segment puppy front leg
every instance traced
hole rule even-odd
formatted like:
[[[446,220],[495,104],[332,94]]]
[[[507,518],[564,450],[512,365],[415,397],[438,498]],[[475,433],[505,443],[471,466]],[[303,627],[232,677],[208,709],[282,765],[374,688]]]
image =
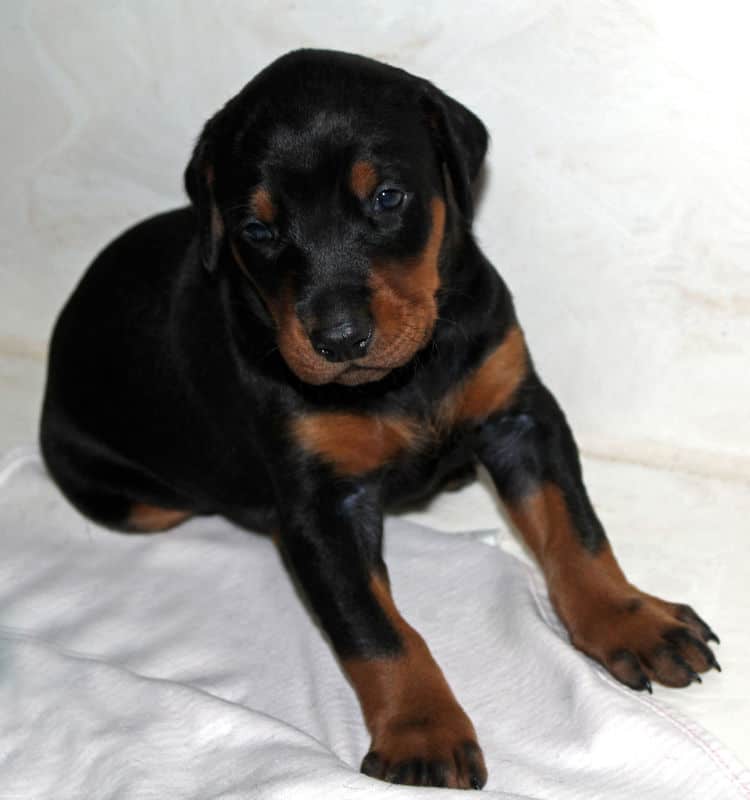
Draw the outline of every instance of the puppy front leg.
[[[387,571],[382,558],[382,513],[376,487],[347,481],[337,481],[328,485],[309,486],[286,496],[294,499],[283,511],[279,543],[283,553],[332,644],[358,696],[373,743],[360,768],[366,774],[395,783],[479,789],[486,781],[486,770],[472,723],[459,705],[422,637],[401,617],[391,595]]]
[[[650,689],[652,679],[676,688],[701,680],[698,674],[718,665],[707,643],[718,638],[688,605],[667,602],[646,593],[629,583],[619,566],[584,488],[576,444],[563,414],[551,393],[532,374],[518,393],[514,406],[505,413],[496,414],[481,427],[478,456],[488,469],[511,518],[536,557],[546,577],[550,597],[575,646],[604,665],[619,680],[635,690]]]

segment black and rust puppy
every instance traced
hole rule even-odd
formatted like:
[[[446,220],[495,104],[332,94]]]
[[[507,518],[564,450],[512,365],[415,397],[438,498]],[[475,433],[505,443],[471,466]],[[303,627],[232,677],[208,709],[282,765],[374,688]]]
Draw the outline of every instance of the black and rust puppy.
[[[64,309],[53,336],[41,433],[44,456],[54,478],[78,510],[104,525],[131,531],[164,530],[195,514],[220,514],[250,529],[272,532],[328,636],[359,698],[373,742],[361,768],[370,775],[395,782],[479,788],[487,775],[472,723],[456,700],[423,639],[400,615],[391,596],[381,549],[383,510],[428,496],[447,482],[486,466],[511,517],[543,568],[554,606],[576,645],[632,689],[650,689],[650,680],[684,687],[717,662],[706,643],[716,637],[688,606],[665,602],[632,586],[621,572],[585,491],[574,440],[558,405],[535,372],[507,287],[471,238],[472,185],[485,155],[487,134],[479,118],[424,80],[365,58],[333,52],[301,51],[286,55],[264,70],[206,124],[185,175],[191,206],[144,221],[117,239],[96,259]]]

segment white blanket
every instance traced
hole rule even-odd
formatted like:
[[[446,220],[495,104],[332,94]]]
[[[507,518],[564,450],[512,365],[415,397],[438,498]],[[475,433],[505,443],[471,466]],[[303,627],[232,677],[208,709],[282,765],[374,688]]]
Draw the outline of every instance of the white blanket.
[[[451,789],[418,790],[381,783],[357,773],[368,742],[356,701],[329,648],[295,594],[271,542],[214,517],[195,520],[168,534],[128,537],[100,529],[76,514],[51,484],[35,451],[11,453],[0,469],[0,798],[207,800],[211,798],[348,798],[458,797]],[[477,729],[490,772],[486,795],[499,798],[643,800],[730,800],[750,797],[750,778],[725,750],[694,724],[677,718],[654,698],[627,691],[569,645],[550,607],[538,574],[511,556],[477,541],[478,535],[447,536],[392,518],[386,526],[386,552],[395,598],[405,617],[423,634]]]

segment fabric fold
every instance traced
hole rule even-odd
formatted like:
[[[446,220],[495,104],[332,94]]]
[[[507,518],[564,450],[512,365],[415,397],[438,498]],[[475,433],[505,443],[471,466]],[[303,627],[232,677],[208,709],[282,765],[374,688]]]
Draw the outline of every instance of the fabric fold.
[[[356,700],[325,640],[299,600],[271,542],[212,516],[191,521],[171,532],[157,535],[121,535],[95,527],[72,509],[49,480],[35,450],[25,450],[0,462],[0,704],[0,797],[111,798],[397,798],[414,796],[414,790],[370,780],[357,771],[369,743]],[[476,727],[491,775],[484,794],[499,798],[645,800],[727,800],[750,797],[748,777],[727,752],[696,725],[679,719],[657,699],[628,692],[569,644],[535,571],[505,552],[476,541],[477,534],[447,536],[398,519],[388,519],[385,542],[394,596],[404,616],[422,633]],[[422,789],[446,800],[457,792]]]

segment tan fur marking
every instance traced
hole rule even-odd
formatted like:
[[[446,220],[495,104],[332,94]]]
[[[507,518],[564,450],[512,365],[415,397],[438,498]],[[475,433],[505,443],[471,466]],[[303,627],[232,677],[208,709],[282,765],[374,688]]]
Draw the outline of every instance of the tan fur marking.
[[[454,760],[456,751],[466,743],[476,743],[476,734],[471,722],[459,704],[423,639],[401,616],[393,601],[387,581],[375,575],[369,583],[372,593],[402,640],[403,652],[395,658],[351,658],[343,661],[343,666],[358,696],[367,727],[372,737],[371,748],[386,765],[417,758],[430,762],[441,761],[446,765],[446,781],[448,786],[469,788],[471,778]],[[480,750],[476,747],[479,770],[484,770]]]
[[[396,608],[386,581],[379,577],[372,577],[370,585],[371,591],[402,640],[404,650],[403,655],[394,658],[366,659],[353,658],[344,661],[343,665],[357,691],[370,733],[381,729],[386,722],[405,711],[405,707],[414,706],[415,716],[422,717],[429,709],[421,708],[416,701],[416,695],[429,696],[438,702],[457,703],[443,675],[421,636],[405,621]]]
[[[458,409],[458,418],[482,419],[507,405],[523,380],[527,371],[527,360],[524,338],[520,328],[514,326],[495,351],[491,353],[465,386]]]
[[[372,295],[371,309],[376,325],[376,338],[368,358],[374,363],[387,363],[393,367],[404,365],[429,341],[437,318],[437,306],[436,293],[440,286],[439,257],[444,235],[446,209],[442,198],[434,197],[431,204],[432,216],[432,226],[425,246],[419,255],[403,261],[374,263],[370,283]]]
[[[607,542],[597,553],[590,553],[581,545],[561,490],[555,484],[547,483],[509,508],[510,516],[539,562],[545,574],[552,603],[568,631],[573,644],[609,669],[615,676],[627,683],[633,679],[632,663],[621,657],[624,650],[641,659],[641,667],[649,678],[673,686],[682,686],[690,682],[684,671],[664,652],[665,636],[687,625],[681,607],[645,593],[628,582]],[[681,656],[698,672],[708,670],[712,665],[702,651],[687,644],[682,647]],[[700,638],[700,627],[695,624],[693,633]]]
[[[293,435],[304,449],[317,455],[335,466],[336,470],[342,475],[359,475],[376,470],[395,458],[402,452],[415,446],[419,440],[419,427],[416,422],[405,417],[370,416],[343,412],[332,412],[307,415],[296,419],[293,424]]]
[[[389,283],[396,291],[407,299],[412,300],[424,294],[434,297],[440,284],[438,261],[444,234],[446,211],[445,202],[439,197],[434,197],[431,202],[431,213],[432,223],[427,241],[422,251],[418,255],[399,262],[375,265],[382,272],[388,271]]]
[[[267,189],[261,186],[256,188],[252,193],[250,197],[250,208],[257,218],[262,222],[269,224],[273,223],[276,217],[277,210]]]
[[[508,508],[513,523],[521,533],[544,571],[552,602],[568,630],[574,643],[580,646],[580,631],[598,627],[596,614],[606,615],[613,603],[624,602],[638,592],[630,587],[608,544],[596,554],[587,551],[581,544],[574,529],[562,492],[555,484],[547,483]]]
[[[552,483],[544,483],[535,491],[525,496],[516,504],[509,506],[509,513],[514,523],[524,536],[525,540],[550,579],[554,580],[559,572],[564,571],[563,567],[573,561],[604,558],[602,564],[608,563],[607,554],[612,552],[607,549],[594,556],[583,547],[578,539],[561,490],[558,486]],[[613,578],[622,581],[624,577],[612,556],[608,574]]]
[[[192,516],[191,512],[174,509],[167,509],[143,503],[136,503],[131,507],[126,526],[138,532],[157,532],[167,530],[176,526]]]
[[[358,160],[353,165],[351,169],[350,180],[350,186],[354,194],[361,199],[367,199],[377,187],[378,183],[378,176],[374,166],[371,162],[363,160]]]
[[[290,282],[286,282],[277,298],[265,298],[276,324],[279,348],[284,359],[293,372],[303,381],[316,385],[327,383],[335,379],[347,365],[329,362],[314,349],[295,309],[295,301],[293,288]]]
[[[528,360],[523,333],[518,326],[513,326],[498,347],[487,356],[483,362],[460,387],[453,391],[441,402],[437,417],[437,428],[448,428],[459,422],[470,420],[483,420],[495,412],[507,407],[527,374]]]

